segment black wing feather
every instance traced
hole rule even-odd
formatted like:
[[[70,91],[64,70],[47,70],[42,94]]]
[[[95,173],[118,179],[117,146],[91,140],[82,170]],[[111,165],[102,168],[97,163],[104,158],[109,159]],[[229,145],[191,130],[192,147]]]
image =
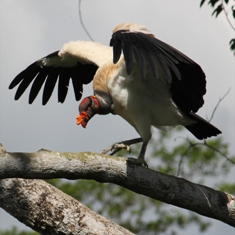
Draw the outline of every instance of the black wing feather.
[[[123,47],[122,43],[122,39],[120,40],[119,41],[119,36],[121,32],[125,32],[125,30],[121,30],[113,34],[113,36],[110,42],[110,45],[113,46],[113,63],[117,63],[121,55],[121,54]]]
[[[15,88],[14,87],[16,86],[23,80],[26,75],[30,75],[35,69],[38,70],[41,69],[37,67],[35,68],[35,63],[32,64],[27,67],[27,68],[17,75],[11,83],[10,82],[9,89]]]
[[[31,82],[32,82],[35,76],[39,73],[41,69],[40,67],[36,67],[35,63],[31,65],[29,70],[27,70],[20,74],[18,75],[20,76],[16,77],[16,84],[17,84],[19,80],[20,84],[15,95],[15,100],[18,100],[27,88]]]
[[[61,72],[59,77],[58,90],[58,101],[62,103],[63,103],[67,95],[69,85],[70,75],[71,77],[70,71],[71,73],[70,68],[63,68]]]
[[[199,108],[203,106],[204,102],[203,96],[206,92],[206,85],[205,76],[200,67],[194,66],[190,64],[186,64],[180,62],[178,66],[181,72],[182,79],[178,80],[174,73],[172,73],[172,81],[170,90],[172,94],[172,98],[178,107],[182,110],[188,113],[191,111],[196,112],[197,112]]]
[[[53,92],[55,86],[58,79],[59,74],[62,69],[61,67],[56,67],[51,69],[49,74],[46,80],[44,87],[42,99],[42,104],[45,105],[49,100]]]
[[[159,40],[151,35],[139,32],[131,32],[128,30],[119,30],[114,33],[109,45],[113,46],[114,60],[115,64],[119,60],[122,50],[126,63],[127,73],[131,72],[133,65],[133,54],[136,62],[141,72],[142,80],[146,75],[146,67],[148,63],[157,82],[159,75],[159,69],[165,73],[164,78],[170,86],[170,90],[172,94],[172,98],[176,105],[183,111],[188,113],[192,111],[195,112],[204,104],[203,96],[206,91],[206,84],[205,75],[200,66],[185,55],[171,46]]]
[[[66,97],[68,90],[69,82],[71,78],[74,89],[75,99],[78,100],[81,98],[81,94],[83,90],[83,84],[87,84],[92,81],[95,74],[98,68],[98,66],[92,63],[88,64],[83,64],[79,62],[71,67],[62,67],[57,65],[53,66],[43,66],[40,60],[33,63],[18,75],[14,79],[9,86],[9,90],[13,88],[19,84],[15,96],[15,100],[18,100],[27,88],[31,82],[32,85],[29,96],[29,104],[33,103],[44,83],[42,99],[42,104],[44,105],[47,103],[51,96],[57,81],[59,78],[58,87],[58,101],[63,103]],[[54,57],[55,59],[60,58],[58,55],[59,50],[44,57],[44,59],[49,59]]]
[[[126,65],[126,69],[128,76],[131,72],[133,67],[133,63],[132,48],[131,43],[127,42],[128,43],[124,43],[123,46],[123,52]]]
[[[47,76],[48,76],[48,71],[49,73],[50,68],[46,68],[41,71],[41,72],[37,74],[36,78],[35,78],[30,91],[29,98],[29,104],[32,104],[34,100],[38,94],[42,86],[45,81]]]
[[[82,96],[83,90],[83,86],[79,81],[79,80],[73,77],[72,78],[72,82],[74,90],[75,96],[76,101],[80,100]]]
[[[92,64],[80,64],[80,65],[79,69],[81,67],[79,74],[79,77],[81,77],[82,84],[88,84],[92,81],[98,67],[96,65]]]
[[[146,62],[142,53],[137,47],[133,47],[133,53],[138,65],[139,65],[139,68],[142,80],[144,80],[146,76]]]

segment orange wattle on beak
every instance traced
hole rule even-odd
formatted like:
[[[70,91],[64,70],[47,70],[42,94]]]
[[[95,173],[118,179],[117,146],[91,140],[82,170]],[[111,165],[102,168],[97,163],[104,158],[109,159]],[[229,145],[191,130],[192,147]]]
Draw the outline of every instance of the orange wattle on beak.
[[[77,125],[80,125],[81,124],[83,128],[86,128],[86,126],[89,120],[89,116],[88,115],[84,110],[80,115],[76,117],[77,123],[76,121]]]

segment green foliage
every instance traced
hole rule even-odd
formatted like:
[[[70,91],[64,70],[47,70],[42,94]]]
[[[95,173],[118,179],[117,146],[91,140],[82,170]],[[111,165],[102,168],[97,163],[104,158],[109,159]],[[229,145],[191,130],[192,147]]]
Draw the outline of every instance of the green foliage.
[[[235,183],[231,184],[227,183],[221,183],[217,186],[219,190],[229,193],[235,195]]]
[[[39,233],[32,231],[20,231],[16,228],[14,227],[10,230],[4,231],[0,230],[0,235],[39,235]]]
[[[232,0],[208,0],[208,5],[211,5],[212,9],[213,7],[212,17],[214,14],[216,18],[219,16],[221,12],[225,12],[224,13],[226,17],[228,22],[234,31],[235,31],[235,27],[233,23],[232,25],[232,21],[231,18],[235,19],[235,3],[232,3],[231,6],[228,4],[232,2]],[[235,57],[235,39],[231,39],[229,43],[230,45],[230,49],[233,53]],[[206,0],[201,0],[200,5],[201,8],[206,1]]]
[[[233,39],[231,39],[229,43],[230,43],[230,48],[233,52],[235,56],[235,38]],[[235,10],[234,12],[234,19],[235,17]]]
[[[223,5],[221,4],[219,4],[212,13],[213,16],[215,13],[215,17],[216,17],[221,13],[223,9]]]

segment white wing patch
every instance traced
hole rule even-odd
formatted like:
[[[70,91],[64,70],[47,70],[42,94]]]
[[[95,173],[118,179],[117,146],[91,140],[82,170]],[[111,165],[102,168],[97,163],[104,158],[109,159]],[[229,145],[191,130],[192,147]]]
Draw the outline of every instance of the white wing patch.
[[[91,62],[99,66],[99,67],[108,62],[112,60],[113,55],[112,48],[97,42],[85,41],[72,41],[70,42],[65,44],[59,52],[59,56],[63,58],[73,57],[80,62],[85,64],[87,63],[91,63]]]

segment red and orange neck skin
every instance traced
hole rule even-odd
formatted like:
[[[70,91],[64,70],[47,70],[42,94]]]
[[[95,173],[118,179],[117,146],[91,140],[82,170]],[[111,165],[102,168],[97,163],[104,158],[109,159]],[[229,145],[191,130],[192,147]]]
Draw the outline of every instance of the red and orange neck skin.
[[[98,100],[97,100],[96,96],[90,96],[85,98],[84,98],[81,103],[80,102],[79,109],[80,115],[76,117],[77,122],[77,125],[79,125],[81,124],[83,128],[86,128],[88,122],[95,114],[99,113],[100,109],[100,105]]]

